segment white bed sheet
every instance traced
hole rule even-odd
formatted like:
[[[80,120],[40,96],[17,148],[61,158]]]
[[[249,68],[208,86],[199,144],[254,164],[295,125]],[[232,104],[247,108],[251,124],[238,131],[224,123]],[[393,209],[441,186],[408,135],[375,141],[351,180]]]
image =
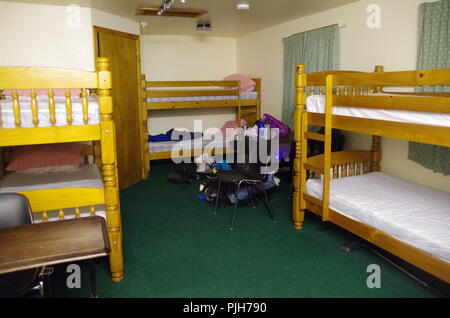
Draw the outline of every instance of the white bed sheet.
[[[11,97],[8,97],[0,101],[1,120],[4,122],[1,128],[16,128],[15,123],[15,119],[13,109],[13,103]],[[31,98],[21,96],[19,99],[21,123],[20,128],[34,128],[31,107]],[[48,96],[37,96],[38,110],[38,118],[39,120],[38,127],[51,127],[49,110],[48,105]],[[65,101],[65,97],[61,96],[55,96],[55,112],[56,122],[55,126],[67,126],[67,117]],[[93,125],[98,124],[100,121],[98,99],[93,97],[88,97],[88,124]],[[72,110],[73,126],[85,125],[84,123],[81,99],[80,97],[72,97]]]
[[[44,189],[69,188],[104,188],[100,172],[96,165],[81,165],[81,171],[73,172],[63,172],[40,174],[22,174],[14,172],[5,174],[0,180],[0,193],[13,192],[19,192]]]
[[[189,97],[173,97],[151,98],[147,98],[147,102],[169,102],[190,101],[200,101],[223,100],[236,100],[238,96],[191,96]],[[243,100],[248,100],[257,99],[258,97],[258,92],[242,92],[240,98]]]
[[[233,146],[234,139],[230,139],[214,140],[213,138],[209,140],[207,139],[192,140],[178,141],[153,142],[149,142],[149,153],[171,152],[177,145],[177,149],[192,150],[202,149],[206,147],[209,149],[220,147],[229,147]]]
[[[371,226],[395,238],[443,260],[450,263],[450,194],[392,177],[379,172],[364,175],[332,180],[330,186],[330,208],[343,215]],[[310,179],[307,183],[307,193],[322,200],[322,179]]]
[[[361,118],[365,118],[388,121],[418,124],[424,124],[433,126],[450,127],[450,114],[431,113],[396,110],[376,109],[339,106],[333,106],[333,114],[336,115]],[[312,95],[307,97],[307,111],[313,113],[325,113],[325,107],[326,99],[324,95]],[[396,96],[391,94],[375,94],[371,96]],[[399,96],[408,96],[406,95],[396,95]]]

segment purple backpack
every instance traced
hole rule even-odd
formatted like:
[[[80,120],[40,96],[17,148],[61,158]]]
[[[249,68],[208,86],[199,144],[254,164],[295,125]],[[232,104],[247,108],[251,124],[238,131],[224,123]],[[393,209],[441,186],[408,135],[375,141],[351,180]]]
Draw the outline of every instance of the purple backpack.
[[[289,135],[290,131],[290,130],[289,126],[288,126],[274,117],[268,114],[264,114],[263,117],[262,122],[263,120],[264,124],[269,124],[271,129],[272,128],[279,129],[279,136],[282,137]]]

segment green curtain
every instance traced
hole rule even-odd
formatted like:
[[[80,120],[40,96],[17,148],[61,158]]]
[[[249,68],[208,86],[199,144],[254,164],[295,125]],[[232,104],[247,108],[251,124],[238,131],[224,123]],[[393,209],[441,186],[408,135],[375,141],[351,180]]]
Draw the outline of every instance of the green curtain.
[[[332,26],[310,31],[299,33],[283,39],[284,45],[284,84],[283,107],[282,118],[283,122],[293,128],[293,115],[295,108],[294,98],[296,89],[295,84],[296,65],[301,64],[306,64],[306,73],[318,72],[322,71],[335,70],[339,70],[339,28],[337,24]]]
[[[435,2],[421,4],[419,8],[419,42],[417,70],[431,69],[445,69],[450,68],[450,0],[443,0]],[[409,146],[409,159],[435,172],[442,173],[445,175],[450,175],[450,148],[411,142]],[[416,91],[423,92],[450,92],[450,86],[442,86],[438,87],[418,87]]]

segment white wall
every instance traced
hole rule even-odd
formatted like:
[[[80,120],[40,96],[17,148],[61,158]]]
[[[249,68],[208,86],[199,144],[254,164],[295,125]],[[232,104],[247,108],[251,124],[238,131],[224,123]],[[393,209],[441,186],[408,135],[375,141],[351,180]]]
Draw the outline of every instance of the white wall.
[[[404,70],[412,70],[416,68],[418,28],[418,5],[426,0],[365,0],[279,25],[238,38],[237,45],[237,60],[239,72],[262,78],[263,89],[262,110],[281,118],[283,91],[283,38],[296,33],[337,23],[345,26],[341,31],[341,69],[350,70],[371,71],[376,64],[384,65],[387,71]],[[383,159],[382,163],[383,171],[401,178],[450,192],[450,178],[423,168],[407,159],[408,142],[383,138]],[[369,29],[365,23],[369,15],[366,11],[367,6],[374,3],[381,5],[382,21],[381,29]],[[350,133],[348,137],[348,147],[353,148],[370,148],[369,137]]]
[[[70,27],[70,18],[74,11],[68,11],[68,7],[64,6],[44,5],[29,4],[0,1],[0,35],[3,44],[0,53],[0,65],[42,66],[63,67],[90,70],[95,70],[95,64],[92,26],[94,25],[130,33],[139,34],[139,24],[134,21],[106,13],[99,10],[80,7],[80,23],[78,27]]]
[[[189,81],[196,80],[219,80],[237,71],[236,50],[236,40],[232,38],[219,37],[189,36],[145,35],[141,37],[142,72],[146,75],[147,80]],[[202,110],[191,109],[185,110],[151,111],[148,123],[150,134],[162,133],[171,128],[185,127],[192,130],[194,126],[194,119],[203,119],[203,130],[212,127],[221,127],[225,121],[235,119],[234,109],[210,109]]]
[[[80,25],[76,28],[68,28],[68,19],[70,14],[65,6],[55,6],[28,4],[0,1],[0,36],[2,43],[0,54],[0,65],[12,66],[16,65],[25,66],[48,66],[74,68],[90,70],[94,69],[93,54],[93,43],[91,21],[91,12],[89,8],[80,8]]]
[[[115,30],[133,34],[140,34],[140,27],[138,22],[118,16],[96,9],[91,9],[92,25],[107,28]]]

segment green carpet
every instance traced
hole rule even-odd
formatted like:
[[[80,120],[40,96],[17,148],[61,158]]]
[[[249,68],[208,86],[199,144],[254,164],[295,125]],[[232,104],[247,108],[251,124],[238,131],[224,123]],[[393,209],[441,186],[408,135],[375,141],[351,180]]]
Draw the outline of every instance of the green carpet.
[[[120,284],[110,281],[106,258],[97,262],[97,286],[100,297],[181,297],[185,298],[210,297],[292,298],[301,297],[433,297],[430,291],[379,257],[364,248],[350,253],[341,252],[340,246],[353,236],[330,223],[323,223],[311,214],[307,215],[303,232],[293,230],[290,213],[292,201],[288,200],[288,184],[283,184],[274,196],[272,206],[277,216],[277,222],[273,224],[261,201],[256,208],[244,207],[239,208],[234,232],[229,229],[232,207],[220,207],[217,214],[213,216],[213,206],[198,200],[198,185],[175,185],[167,183],[167,174],[179,168],[172,164],[153,164],[150,178],[121,192],[125,278]],[[82,289],[68,289],[65,285],[66,274],[64,266],[58,266],[51,279],[53,297],[89,297],[88,270],[82,263]],[[381,289],[369,289],[365,283],[369,275],[366,271],[369,264],[378,264],[381,268]]]

